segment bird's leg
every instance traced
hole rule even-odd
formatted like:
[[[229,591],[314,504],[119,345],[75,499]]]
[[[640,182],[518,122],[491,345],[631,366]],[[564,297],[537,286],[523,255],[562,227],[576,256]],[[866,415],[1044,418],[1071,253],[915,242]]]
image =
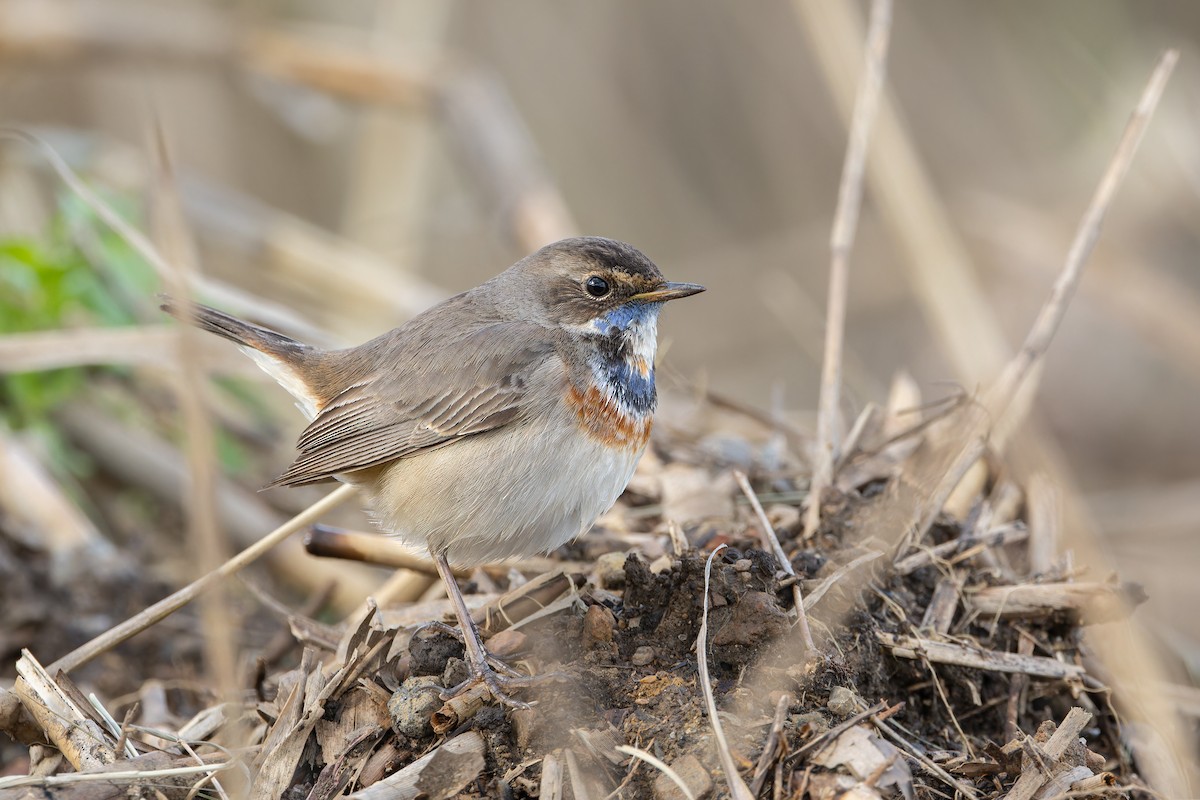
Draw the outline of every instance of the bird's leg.
[[[445,584],[461,629],[467,657],[466,661],[472,677],[467,683],[449,690],[448,696],[454,696],[470,685],[482,681],[495,699],[502,704],[515,708],[530,708],[529,704],[508,697],[507,691],[531,685],[532,679],[501,675],[488,664],[488,657],[477,628],[449,566],[446,555],[435,551],[431,548],[430,553]]]

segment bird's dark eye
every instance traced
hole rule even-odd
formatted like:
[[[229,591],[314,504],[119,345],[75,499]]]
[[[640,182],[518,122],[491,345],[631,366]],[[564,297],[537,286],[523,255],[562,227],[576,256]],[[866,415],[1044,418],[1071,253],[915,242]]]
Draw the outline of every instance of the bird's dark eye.
[[[592,276],[586,279],[584,286],[588,294],[594,298],[602,298],[610,292],[610,285],[605,279],[598,276]]]

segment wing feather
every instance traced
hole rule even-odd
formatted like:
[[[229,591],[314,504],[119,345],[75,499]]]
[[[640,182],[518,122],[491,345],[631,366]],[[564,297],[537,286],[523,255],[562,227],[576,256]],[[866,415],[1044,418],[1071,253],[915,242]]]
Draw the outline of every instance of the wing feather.
[[[402,374],[389,380],[361,381],[350,386],[325,405],[298,440],[299,457],[271,486],[312,483],[454,443],[458,440],[509,425],[525,417],[533,404],[529,391],[533,372],[544,368],[554,348],[543,336],[539,346],[516,348],[501,346],[493,348],[491,358],[487,351],[471,350],[448,355],[440,365],[427,362],[408,382]],[[498,332],[502,339],[522,331],[494,330],[482,342],[494,341]],[[470,340],[459,343],[465,348],[473,344]]]

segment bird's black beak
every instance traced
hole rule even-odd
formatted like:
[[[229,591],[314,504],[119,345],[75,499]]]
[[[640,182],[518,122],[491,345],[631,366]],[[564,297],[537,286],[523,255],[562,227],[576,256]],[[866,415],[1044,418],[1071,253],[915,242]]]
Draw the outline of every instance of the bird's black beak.
[[[693,295],[705,291],[705,287],[698,284],[677,282],[666,282],[653,290],[634,295],[629,299],[646,302],[663,302]]]

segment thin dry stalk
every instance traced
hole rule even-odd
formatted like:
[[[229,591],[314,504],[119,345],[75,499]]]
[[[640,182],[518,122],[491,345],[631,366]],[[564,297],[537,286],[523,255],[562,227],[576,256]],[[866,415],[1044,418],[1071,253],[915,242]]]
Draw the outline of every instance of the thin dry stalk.
[[[54,662],[50,667],[51,672],[70,672],[142,631],[156,624],[202,594],[224,578],[237,573],[262,556],[293,533],[306,528],[331,510],[346,502],[358,492],[351,485],[343,485],[229,560],[216,569],[83,645]]]
[[[753,796],[738,771],[728,744],[718,713],[710,681],[707,661],[708,657],[707,631],[709,592],[712,562],[714,558],[727,545],[721,544],[711,552],[706,561],[704,586],[702,619],[696,645],[699,680],[713,732],[726,781],[734,800],[753,800]]]
[[[1019,674],[1014,676],[1010,683],[1009,694],[1006,705],[1005,728],[1005,741],[1012,741],[1018,733],[1018,719],[1021,708],[1021,700],[1029,681],[1027,675]],[[1027,657],[1033,655],[1034,639],[1030,636],[1021,631],[1018,642],[1018,654]]]
[[[932,774],[938,777],[965,797],[973,800],[978,796],[972,787],[955,778],[926,756],[921,750],[899,734],[886,719],[876,715],[870,718],[881,734],[900,747]]]
[[[1163,53],[1128,122],[1112,158],[1081,221],[1061,272],[1019,352],[1007,365],[992,391],[988,405],[999,422],[1026,380],[1036,373],[1035,368],[1042,359],[1065,315],[1068,304],[1078,285],[1083,268],[1097,241],[1102,223],[1116,193],[1129,169],[1138,147],[1178,59],[1179,51],[1172,49]]]
[[[219,762],[219,763],[177,767],[157,770],[137,770],[69,773],[46,776],[14,776],[0,779],[0,789],[8,789],[33,786],[50,787],[85,784],[90,782],[109,783],[127,782],[136,783],[159,781],[165,778],[202,774],[210,775],[237,766],[232,762]]]
[[[762,531],[763,549],[772,552],[780,568],[793,579],[797,578],[794,568],[784,552],[776,534],[757,496],[744,473],[734,470],[734,477],[742,491],[750,503],[757,517]],[[808,621],[804,601],[798,580],[793,580],[791,587],[798,626],[807,651],[811,653],[815,650],[815,646]]]
[[[817,424],[817,437],[811,493],[806,518],[806,529],[813,533],[819,524],[821,498],[833,482],[834,465],[839,457],[838,436],[845,320],[849,278],[849,257],[854,241],[862,198],[867,150],[886,71],[886,60],[891,26],[892,0],[873,0],[861,80],[856,95],[831,238],[831,260],[824,355]]]
[[[176,343],[179,370],[175,388],[176,400],[183,414],[188,469],[187,492],[184,505],[187,517],[188,541],[199,575],[207,574],[229,558],[230,542],[216,521],[216,459],[214,425],[204,401],[206,385],[199,363],[197,342],[200,336],[198,329],[191,324],[179,327]],[[152,129],[154,182],[151,194],[162,251],[171,255],[165,262],[174,266],[163,278],[172,293],[183,298],[191,275],[196,273],[196,248],[187,230],[179,206],[173,167],[161,121],[156,116]],[[233,641],[226,631],[241,629],[224,584],[219,584],[201,599],[199,606],[206,666],[212,673],[218,692],[223,696],[230,696],[237,686],[236,663]],[[184,304],[185,313],[190,317],[192,309],[190,304]]]
[[[974,535],[951,540],[931,547],[925,547],[917,552],[896,562],[894,568],[897,575],[908,575],[915,571],[936,561],[949,559],[953,556],[955,563],[960,560],[957,556],[966,551],[979,547],[995,547],[1023,541],[1028,538],[1028,531],[1025,527],[1010,524],[992,529],[981,535]]]
[[[934,182],[889,92],[882,97],[874,148],[867,175],[882,224],[903,255],[897,261],[908,269],[916,298],[962,384],[972,388],[1001,369],[1007,350],[1005,339],[983,287],[972,271],[969,251],[956,229],[952,216],[935,189]],[[854,92],[852,58],[864,32],[856,3],[814,3],[797,0],[793,4],[815,60],[844,119],[850,118]]]
[[[784,693],[777,702],[772,724],[761,754],[756,764],[755,773],[750,785],[751,794],[757,797],[770,771],[771,764],[775,760],[786,713],[792,699],[790,695]]]
[[[170,366],[174,361],[173,347],[177,335],[173,325],[156,325],[115,328],[88,327],[66,330],[11,333],[0,337],[0,373],[28,372],[98,364]]]
[[[955,730],[969,758],[975,758],[975,751],[969,739],[963,729],[945,690],[944,684],[930,660],[923,657],[922,661],[929,673],[936,693],[945,708]]]
[[[667,764],[644,750],[627,745],[618,745],[615,749],[619,752],[638,758],[656,768],[674,782],[689,800],[695,800],[694,794],[680,776]]]
[[[827,592],[831,587],[837,583],[845,576],[865,564],[883,555],[881,551],[869,551],[841,567],[822,581],[804,600],[805,611],[811,610]]]
[[[50,144],[38,136],[18,128],[0,126],[0,137],[11,139],[30,145],[40,151],[67,187],[94,213],[115,232],[141,257],[156,270],[161,279],[166,281],[176,274],[175,268],[166,261],[148,238],[120,217],[118,213],[89,188]]]

